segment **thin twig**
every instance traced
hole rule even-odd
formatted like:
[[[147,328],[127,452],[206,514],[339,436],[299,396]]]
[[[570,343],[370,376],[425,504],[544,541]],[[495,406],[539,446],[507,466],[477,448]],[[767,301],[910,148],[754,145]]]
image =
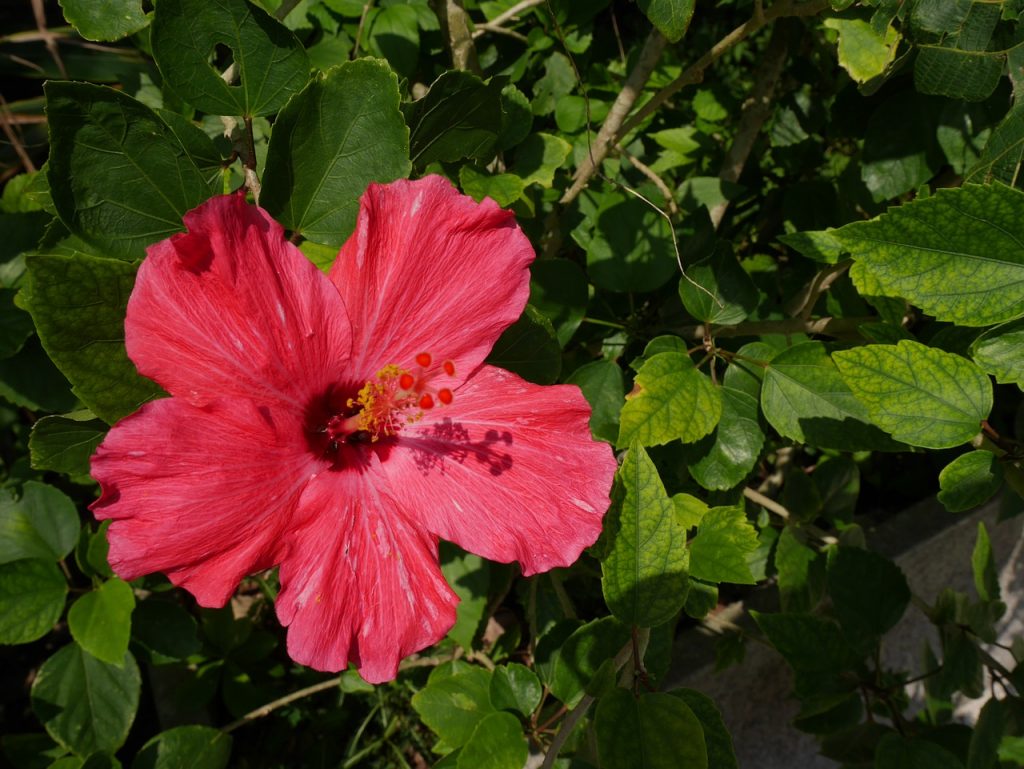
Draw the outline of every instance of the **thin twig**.
[[[791,518],[791,514],[789,510],[778,502],[751,488],[745,487],[743,490],[743,496],[753,502],[774,513],[787,522]]]
[[[777,320],[749,321],[730,326],[716,326],[713,331],[714,338],[726,337],[755,336],[766,334],[793,334],[824,335],[839,338],[859,338],[859,325],[879,320],[876,316],[841,318],[829,316],[815,319],[790,318]],[[708,327],[703,324],[672,329],[685,339],[703,340],[708,332]]]
[[[1,93],[0,96],[0,110],[2,110],[2,114],[0,114],[0,124],[5,135],[6,135],[25,170],[30,173],[35,172],[37,169],[27,151],[21,138],[12,127],[13,123],[12,116],[8,105]]]
[[[586,693],[575,708],[564,719],[558,732],[555,736],[546,754],[540,769],[552,769],[560,751],[568,738],[594,701],[595,697]],[[633,650],[633,639],[630,639],[616,655],[613,661],[614,670],[619,670],[632,658]]]
[[[771,112],[772,100],[789,52],[786,25],[776,24],[773,29],[769,45],[758,63],[757,73],[750,97],[743,105],[742,112],[733,141],[725,156],[719,176],[723,183],[734,183],[738,182],[755,142]],[[713,226],[717,231],[731,201],[726,198],[712,208],[709,213]]]
[[[303,0],[284,0],[277,10],[274,15],[279,21],[283,21],[301,2]]]
[[[655,68],[668,40],[656,29],[652,29],[645,41],[637,62],[627,78],[590,148],[587,156],[576,172],[572,186],[565,192],[558,203],[566,205],[576,199],[599,168],[605,158],[612,143],[619,134],[622,124]]]
[[[373,5],[374,0],[367,0],[364,4],[361,13],[354,42],[352,53],[350,58],[354,59],[357,58],[361,43],[364,30],[365,21],[369,11]]]
[[[852,259],[842,260],[819,271],[814,277],[787,307],[788,314],[806,321],[810,316],[820,296],[828,290],[852,265]]]
[[[257,174],[257,164],[253,131],[253,123],[251,115],[243,118],[245,126],[246,152],[244,160],[244,173],[246,186],[250,191],[253,197],[253,201],[258,205],[261,188],[260,180]]]
[[[476,28],[472,34],[473,38],[479,37],[486,32],[494,32],[501,33],[505,22],[516,19],[516,17],[525,11],[542,4],[547,0],[521,0],[521,2],[517,3],[488,22],[476,25]]]
[[[805,3],[799,3],[794,0],[780,0],[766,12],[760,13],[755,9],[754,14],[749,20],[732,31],[715,44],[712,48],[680,74],[676,79],[660,90],[633,115],[624,122],[616,138],[620,139],[627,134],[663,105],[667,100],[685,86],[702,82],[705,70],[718,60],[726,52],[768,23],[784,17],[802,17],[816,15],[830,6],[829,0],[811,0]]]
[[[529,42],[529,38],[521,33],[511,29],[501,26],[494,26],[490,23],[477,24],[472,34],[474,39],[478,37],[485,32],[490,32],[513,38],[525,44]]]
[[[443,32],[449,44],[453,66],[456,70],[466,70],[482,76],[473,39],[469,29],[470,20],[460,0],[434,0],[435,13],[439,21]]]
[[[674,195],[662,178],[656,174],[653,170],[630,153],[621,144],[615,144],[615,150],[626,158],[637,170],[651,181],[655,185],[665,198],[670,214],[674,216],[680,211],[674,199]]]
[[[49,31],[47,27],[43,0],[32,0],[32,8],[37,27],[47,49],[54,61],[61,75],[64,79],[68,79],[68,73],[59,52],[55,35]]]
[[[295,701],[329,689],[338,687],[342,678],[338,676],[291,693],[247,713],[240,718],[221,729],[223,733],[229,733],[252,721],[270,714],[271,712]]]

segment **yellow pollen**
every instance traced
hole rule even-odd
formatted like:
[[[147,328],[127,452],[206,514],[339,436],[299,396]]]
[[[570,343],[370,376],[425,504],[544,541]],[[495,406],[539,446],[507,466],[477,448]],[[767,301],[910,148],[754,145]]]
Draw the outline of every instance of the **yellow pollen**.
[[[423,412],[413,413],[402,413],[416,402],[416,393],[402,389],[399,385],[400,379],[409,372],[394,364],[390,364],[380,369],[372,380],[367,381],[354,398],[349,400],[347,404],[349,408],[359,408],[358,421],[358,428],[368,433],[372,442],[381,438],[395,435],[403,425],[415,422],[423,416]]]

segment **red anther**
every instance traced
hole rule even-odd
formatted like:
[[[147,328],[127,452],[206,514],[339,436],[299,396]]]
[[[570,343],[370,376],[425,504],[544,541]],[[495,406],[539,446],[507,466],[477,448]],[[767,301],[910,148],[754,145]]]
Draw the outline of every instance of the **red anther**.
[[[399,379],[399,385],[401,389],[406,390],[411,390],[415,383],[415,378],[411,374],[407,373],[403,373]]]
[[[415,361],[420,367],[425,368],[431,364],[432,360],[432,356],[428,352],[423,352],[416,355]]]
[[[455,375],[455,368],[454,363],[450,360],[446,360],[443,364],[443,369],[447,375],[451,377]]]
[[[453,395],[451,390],[447,388],[442,388],[438,393],[438,399],[445,405],[449,405],[453,400]]]
[[[419,407],[423,409],[430,409],[434,406],[434,402],[433,397],[428,393],[424,393],[421,397],[419,401]]]

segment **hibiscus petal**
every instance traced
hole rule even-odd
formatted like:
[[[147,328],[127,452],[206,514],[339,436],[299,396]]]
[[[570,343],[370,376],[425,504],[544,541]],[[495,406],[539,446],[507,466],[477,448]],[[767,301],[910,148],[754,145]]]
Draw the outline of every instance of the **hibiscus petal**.
[[[369,683],[378,683],[395,678],[400,659],[439,641],[454,624],[457,598],[445,581],[438,566],[437,539],[411,525],[386,492],[376,463],[357,469],[325,472],[308,485],[299,506],[310,517],[306,525],[288,535],[290,546],[279,571],[283,587],[275,604],[281,623],[288,626],[288,650],[292,659],[320,670],[339,671],[351,661]]]
[[[520,316],[529,294],[529,267],[534,251],[510,214],[488,199],[479,204],[456,191],[447,180],[435,175],[414,181],[401,180],[387,185],[371,185],[363,196],[355,232],[343,246],[330,274],[355,322],[352,370],[369,377],[388,363],[408,367],[419,353],[430,352],[438,363],[447,358],[455,361],[457,382],[467,376],[484,359],[501,333]]]
[[[184,216],[188,231],[151,246],[140,270],[127,308],[126,341],[128,353],[142,374],[161,384],[165,389],[198,405],[223,396],[249,397],[264,402],[276,399],[304,407],[309,394],[322,392],[340,377],[351,348],[350,324],[342,301],[332,283],[284,237],[282,228],[260,209],[246,204],[241,194],[213,198]]]
[[[456,391],[452,405],[428,411],[422,420],[405,428],[381,464],[399,503],[429,531],[474,553],[496,561],[518,561],[526,575],[570,564],[599,536],[616,465],[610,446],[592,440],[588,424],[590,409],[577,386],[536,386],[507,371],[484,365]]]
[[[310,454],[300,423],[293,415],[255,406],[248,400],[217,401],[198,408],[176,397],[150,402],[112,428],[92,458],[92,476],[101,484],[102,497],[91,506],[97,520],[114,519],[108,531],[109,560],[116,574],[127,580],[156,571],[166,572],[173,582],[191,591],[203,606],[223,606],[243,577],[276,564],[281,535],[291,523],[291,514],[308,479],[325,465]]]

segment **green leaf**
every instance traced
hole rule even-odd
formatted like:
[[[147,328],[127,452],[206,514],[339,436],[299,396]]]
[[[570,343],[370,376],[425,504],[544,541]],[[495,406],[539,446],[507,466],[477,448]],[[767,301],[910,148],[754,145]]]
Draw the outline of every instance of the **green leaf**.
[[[694,10],[694,0],[638,0],[638,5],[651,23],[672,43],[678,42],[685,34],[689,26]]]
[[[368,49],[376,56],[384,58],[396,72],[407,78],[413,74],[420,52],[419,15],[416,8],[410,5],[400,5],[396,4],[381,8],[380,12],[374,15],[366,40]]]
[[[645,446],[664,444],[676,439],[689,443],[698,440],[712,431],[719,421],[722,411],[722,396],[719,388],[712,384],[709,378],[696,369],[686,353],[664,352],[648,358],[637,373],[634,393],[629,396],[622,410],[618,446],[623,447],[635,441]]]
[[[965,174],[965,182],[976,183],[985,183],[995,180],[1011,186],[1017,186],[1020,179],[1020,171],[1024,162],[1024,104],[1017,104],[1008,111],[992,132],[977,161]]]
[[[478,723],[495,711],[489,696],[491,673],[479,667],[471,667],[454,675],[437,678],[431,677],[427,685],[412,697],[412,706],[424,723],[439,736],[449,750],[466,745]]]
[[[508,713],[501,712],[489,714],[479,721],[460,753],[456,765],[457,769],[522,769],[528,757],[528,748],[519,719]]]
[[[555,327],[558,340],[562,347],[566,346],[584,318],[589,299],[587,280],[586,276],[579,266],[567,259],[556,258],[536,261],[531,265],[530,304],[547,317]]]
[[[1002,465],[994,454],[988,451],[976,450],[960,455],[946,466],[939,474],[940,491],[937,496],[940,503],[950,512],[960,512],[972,509],[982,504],[998,491],[1002,485],[1004,476]]]
[[[492,174],[473,164],[466,164],[461,167],[459,173],[459,183],[464,193],[470,196],[479,203],[485,198],[493,199],[500,207],[509,206],[521,197],[525,186],[521,178],[512,173]]]
[[[0,359],[11,357],[21,350],[27,339],[31,336],[33,329],[31,318],[26,312],[15,305],[16,289],[4,288],[0,290]]]
[[[614,443],[619,433],[619,418],[624,401],[624,388],[622,368],[616,362],[604,360],[591,362],[575,370],[565,379],[566,383],[578,385],[592,409],[589,425],[594,438]]]
[[[775,648],[796,671],[810,674],[831,675],[847,669],[859,658],[850,647],[836,623],[818,615],[795,613],[765,613],[750,611],[753,618]]]
[[[139,752],[132,763],[132,769],[225,769],[230,761],[232,742],[231,736],[218,729],[205,726],[192,725],[173,728],[163,732],[148,741]]]
[[[998,383],[1024,384],[1024,319],[1019,319],[984,331],[970,346],[970,355],[981,368],[995,377]]]
[[[186,152],[177,136],[152,110],[118,90],[92,84],[48,81],[44,86],[51,147],[47,174],[55,207],[63,223],[75,234],[109,256],[130,260],[144,256],[144,247],[183,230],[182,216],[217,191],[218,178],[208,179]]]
[[[317,242],[334,246],[342,246],[355,227],[359,199],[370,182],[388,182],[409,175],[408,133],[400,112],[397,77],[381,60],[358,59],[315,76],[278,114],[268,150],[260,204],[281,224]]]
[[[879,638],[900,620],[911,598],[909,586],[901,570],[892,561],[874,552],[853,547],[840,546],[830,553],[827,571],[827,584],[834,610],[848,638],[859,646],[861,642],[870,644]]]
[[[983,522],[979,521],[976,542],[971,556],[972,570],[976,592],[982,601],[996,601],[1000,599],[1001,593],[997,568],[987,530]]]
[[[514,710],[526,718],[539,706],[542,695],[542,686],[536,674],[525,666],[518,663],[510,663],[495,668],[490,684],[490,701],[497,710]]]
[[[505,85],[501,91],[502,117],[502,126],[497,142],[497,150],[502,151],[512,148],[526,139],[531,133],[533,118],[528,98],[515,85]]]
[[[1004,735],[1000,741],[997,753],[998,757],[1001,761],[1010,761],[1014,762],[1019,766],[1024,766],[1024,737],[1020,737],[1008,735]]]
[[[687,267],[686,274],[679,282],[679,294],[686,309],[697,320],[718,325],[733,325],[745,320],[757,306],[758,292],[750,276],[742,269],[729,244],[719,243],[709,256]]]
[[[866,409],[872,421],[899,441],[927,448],[949,448],[968,441],[980,430],[980,422],[987,417],[992,406],[992,388],[990,379],[974,364],[965,358],[904,339],[896,345],[870,345],[834,353],[833,358],[846,383]]]
[[[606,661],[612,659],[631,638],[630,628],[614,617],[609,616],[594,620],[575,630],[565,641],[556,654],[549,684],[551,692],[569,708],[575,707],[583,697],[586,689]]]
[[[77,540],[80,526],[78,513],[73,502],[61,491],[51,486],[33,481],[26,481],[21,498],[16,501],[10,498],[8,492],[0,492],[0,564],[24,558],[36,558],[53,561],[61,560],[71,551]]]
[[[658,211],[647,204],[615,189],[600,195],[598,210],[591,216],[585,217],[579,226],[572,231],[572,237],[587,253],[588,275],[596,287],[615,292],[644,292],[656,289],[665,283],[678,270],[669,222]]]
[[[747,519],[741,506],[712,507],[699,521],[697,536],[690,542],[690,573],[693,577],[710,582],[729,582],[739,584],[751,584],[755,582],[747,562],[747,555],[758,548],[757,531]]]
[[[32,411],[65,411],[76,407],[77,401],[66,378],[54,365],[43,349],[37,337],[31,336],[16,355],[0,361],[0,395],[12,403]]]
[[[490,579],[489,563],[478,556],[463,551],[448,542],[442,542],[440,549],[441,568],[446,580],[460,598],[455,623],[447,635],[466,650],[472,650],[474,640],[487,608]]]
[[[637,698],[627,689],[617,688],[600,700],[595,717],[595,725],[601,769],[708,769],[709,763],[702,726],[697,717],[682,699],[665,693],[643,693]]]
[[[821,342],[813,341],[796,345],[776,355],[767,366],[761,396],[761,406],[768,422],[784,437],[815,446],[851,451],[871,449],[892,450],[900,448],[886,437],[879,429],[868,422],[868,413],[847,385]]]
[[[75,551],[75,560],[81,571],[88,577],[97,577],[110,578],[114,576],[113,572],[108,562],[109,544],[106,533],[112,521],[103,521],[95,531],[88,524],[82,527],[79,539]]]
[[[981,709],[971,737],[966,763],[966,769],[992,769],[996,764],[1000,740],[1007,731],[1007,711],[1006,702],[993,697],[987,701]]]
[[[137,604],[131,618],[132,640],[151,662],[155,664],[184,659],[200,651],[201,644],[198,638],[196,621],[183,607],[170,601],[151,597]]]
[[[755,466],[764,442],[764,435],[759,422],[759,404],[756,396],[724,385],[721,389],[722,415],[713,433],[694,448],[703,451],[698,459],[688,464],[691,475],[702,487],[712,490],[730,489],[740,483]]]
[[[936,743],[921,739],[907,739],[893,732],[886,734],[880,739],[875,752],[875,769],[963,769],[963,764],[951,753]]]
[[[807,258],[828,264],[835,264],[842,258],[844,250],[840,242],[834,235],[834,230],[796,232],[778,237],[778,240]]]
[[[738,769],[738,764],[733,748],[732,739],[718,709],[711,698],[696,690],[683,688],[671,691],[670,694],[683,700],[698,718],[701,724],[707,751],[708,766],[714,769]]]
[[[521,317],[500,336],[487,359],[491,364],[511,371],[536,384],[552,384],[557,380],[561,369],[561,349],[550,321],[536,309],[527,304]]]
[[[60,0],[61,7],[66,20],[76,28],[83,38],[94,41],[111,41],[118,40],[141,30],[149,23],[149,19],[143,11],[141,0]]]
[[[107,425],[100,420],[92,418],[90,411],[60,416],[45,416],[34,423],[30,438],[30,451],[32,468],[42,470],[49,470],[73,476],[82,476],[88,474],[90,457],[106,434]]]
[[[511,167],[512,172],[523,179],[524,185],[537,184],[543,187],[552,187],[555,171],[564,166],[572,150],[572,145],[557,136],[543,133],[537,133],[531,135],[516,147],[514,161]]]
[[[865,277],[852,276],[861,293],[903,297],[938,319],[966,326],[983,326],[1006,321],[1024,314],[1024,193],[998,184],[937,190],[933,196],[900,206],[873,220],[846,225],[834,233],[871,278],[872,286],[865,285]]]
[[[131,615],[136,603],[132,589],[125,581],[113,578],[77,599],[68,612],[68,625],[72,636],[83,649],[101,661],[120,666],[125,659],[131,632]]]
[[[943,44],[939,45],[919,45],[914,65],[914,86],[919,93],[936,95],[968,101],[981,101],[989,97],[998,85],[1004,70],[1006,57],[1004,52],[969,51]]]
[[[59,650],[42,665],[32,686],[31,693],[32,708],[49,734],[60,744],[81,755],[102,751],[114,751],[124,743],[134,718],[139,700],[141,681],[139,669],[131,655],[126,654],[122,664],[117,666],[101,662],[73,642]]]
[[[274,113],[305,85],[309,72],[309,61],[301,42],[283,25],[261,8],[244,0],[177,0],[157,6],[151,28],[151,41],[153,53],[166,85],[184,101],[202,111],[217,115],[263,116]],[[229,85],[208,61],[218,45],[229,49],[239,85]]]
[[[139,376],[127,355],[124,345],[124,321],[127,302],[134,282],[137,265],[88,255],[80,252],[68,254],[40,254],[29,257],[25,302],[34,319],[39,335],[50,357],[73,384],[75,392],[97,416],[111,423],[134,411],[143,403],[161,394],[162,390],[152,382]]]
[[[66,749],[57,745],[45,733],[14,733],[3,735],[0,739],[3,757],[7,759],[12,769],[46,769],[56,764],[50,764],[68,753]]]
[[[48,634],[63,612],[67,587],[66,579],[55,563],[32,557],[0,564],[0,644],[22,644],[37,640]]]
[[[781,604],[783,612],[808,612],[814,607],[814,586],[812,582],[812,569],[819,555],[804,543],[798,535],[795,526],[785,526],[778,538],[774,558]]]
[[[667,495],[657,470],[644,449],[634,442],[628,453],[619,472],[625,491],[624,499],[609,527],[615,532],[610,551],[602,564],[602,588],[606,603],[614,616],[623,623],[653,628],[673,617],[682,607],[688,587],[686,537],[686,528],[676,515],[674,503]]]
[[[861,19],[828,18],[823,23],[826,28],[834,29],[839,33],[838,58],[840,64],[855,81],[862,84],[883,75],[894,59],[900,39],[899,33],[891,26],[886,27],[884,34],[877,32],[870,23]]]
[[[412,163],[419,169],[436,161],[450,162],[466,158],[487,162],[492,156],[502,125],[502,91],[506,83],[500,78],[493,78],[486,82],[466,71],[449,70],[435,80],[426,94],[419,100],[403,105],[403,111],[410,130],[409,150]]]
[[[869,119],[864,136],[861,177],[876,202],[894,198],[916,188],[931,178],[945,162],[936,139],[931,115],[935,103],[913,91],[892,94],[876,109]]]

